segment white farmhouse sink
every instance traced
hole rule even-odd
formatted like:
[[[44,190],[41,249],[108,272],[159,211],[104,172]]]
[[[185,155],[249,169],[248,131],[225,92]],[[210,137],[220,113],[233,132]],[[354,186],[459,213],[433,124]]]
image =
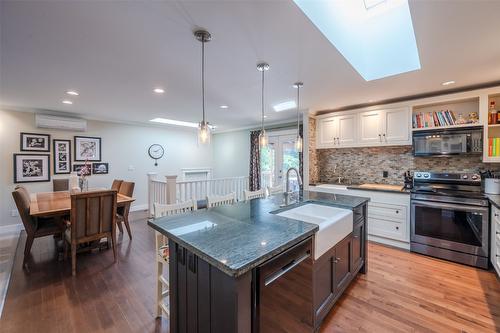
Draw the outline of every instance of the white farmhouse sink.
[[[348,185],[336,184],[320,184],[322,185],[317,185],[314,187],[319,188],[329,189],[338,190],[342,190],[347,191],[348,189],[347,190]]]
[[[327,206],[315,204],[307,204],[287,210],[276,215],[319,225],[319,229],[315,236],[315,259],[317,259],[353,231],[353,214],[351,210]]]

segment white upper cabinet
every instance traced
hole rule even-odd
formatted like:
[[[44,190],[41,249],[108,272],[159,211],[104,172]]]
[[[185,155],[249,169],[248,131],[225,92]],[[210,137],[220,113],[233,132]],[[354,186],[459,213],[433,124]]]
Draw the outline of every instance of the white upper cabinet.
[[[410,125],[411,121],[410,116],[410,112],[409,108],[400,108],[398,109],[390,109],[385,111],[384,124],[383,123],[385,129],[382,134],[383,138],[386,143],[395,143],[399,142],[404,143],[411,144],[410,133]]]
[[[356,143],[357,139],[357,114],[349,114],[351,115],[338,116],[338,133],[337,144],[341,146],[350,146]]]
[[[321,147],[326,148],[332,146],[336,143],[336,139],[338,131],[338,119],[335,117],[329,117],[327,118],[322,118],[318,119],[317,124],[317,147]]]
[[[317,148],[325,148],[338,147],[351,146],[356,143],[357,121],[357,114],[349,114],[345,115],[333,116],[325,118],[319,118],[317,122]]]
[[[370,144],[382,144],[382,136],[383,128],[382,130],[383,121],[382,121],[384,113],[383,111],[378,110],[376,111],[369,111],[363,112],[359,114],[360,123],[359,130],[359,143],[363,145]]]
[[[406,108],[385,109],[360,112],[354,113],[351,111],[348,113],[342,112],[335,116],[321,117],[317,118],[317,148],[333,148],[367,146],[406,145],[411,145],[411,125],[410,108]]]

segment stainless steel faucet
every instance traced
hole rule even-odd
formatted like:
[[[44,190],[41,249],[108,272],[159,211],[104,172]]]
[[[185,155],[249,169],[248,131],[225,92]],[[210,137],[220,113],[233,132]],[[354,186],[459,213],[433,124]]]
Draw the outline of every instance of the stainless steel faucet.
[[[294,171],[296,172],[299,186],[302,185],[302,180],[300,174],[300,173],[297,168],[293,167],[291,168],[289,168],[286,173],[286,193],[290,193],[289,185],[290,183],[289,179],[290,177],[290,171]]]

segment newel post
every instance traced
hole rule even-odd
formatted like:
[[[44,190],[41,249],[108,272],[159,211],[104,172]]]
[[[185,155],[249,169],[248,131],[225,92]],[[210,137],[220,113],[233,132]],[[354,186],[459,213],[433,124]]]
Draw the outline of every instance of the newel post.
[[[169,175],[171,176],[166,176],[166,192],[167,190],[166,196],[167,200],[167,204],[172,204],[176,203],[177,199],[176,197],[176,193],[177,175]]]
[[[153,180],[157,179],[157,173],[155,172],[148,172],[147,177],[148,175],[148,201],[149,215],[152,216],[153,214],[154,208],[153,203],[154,205],[154,187]]]

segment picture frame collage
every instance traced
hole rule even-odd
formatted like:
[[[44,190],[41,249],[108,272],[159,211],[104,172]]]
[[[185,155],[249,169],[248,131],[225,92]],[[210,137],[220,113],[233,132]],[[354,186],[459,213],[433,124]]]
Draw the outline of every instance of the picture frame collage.
[[[72,144],[71,140],[65,139],[52,139],[52,167],[53,175],[65,174],[69,174],[73,171],[79,172],[84,167],[86,161],[91,163],[91,167],[87,176],[92,174],[97,175],[109,174],[109,163],[101,162],[101,143],[102,141],[100,137],[79,136],[74,136],[73,141],[73,157],[72,154]],[[51,166],[50,162],[51,134],[20,132],[20,153],[13,153],[14,183],[43,182],[47,182],[51,180]],[[72,161],[81,163],[72,163]]]

